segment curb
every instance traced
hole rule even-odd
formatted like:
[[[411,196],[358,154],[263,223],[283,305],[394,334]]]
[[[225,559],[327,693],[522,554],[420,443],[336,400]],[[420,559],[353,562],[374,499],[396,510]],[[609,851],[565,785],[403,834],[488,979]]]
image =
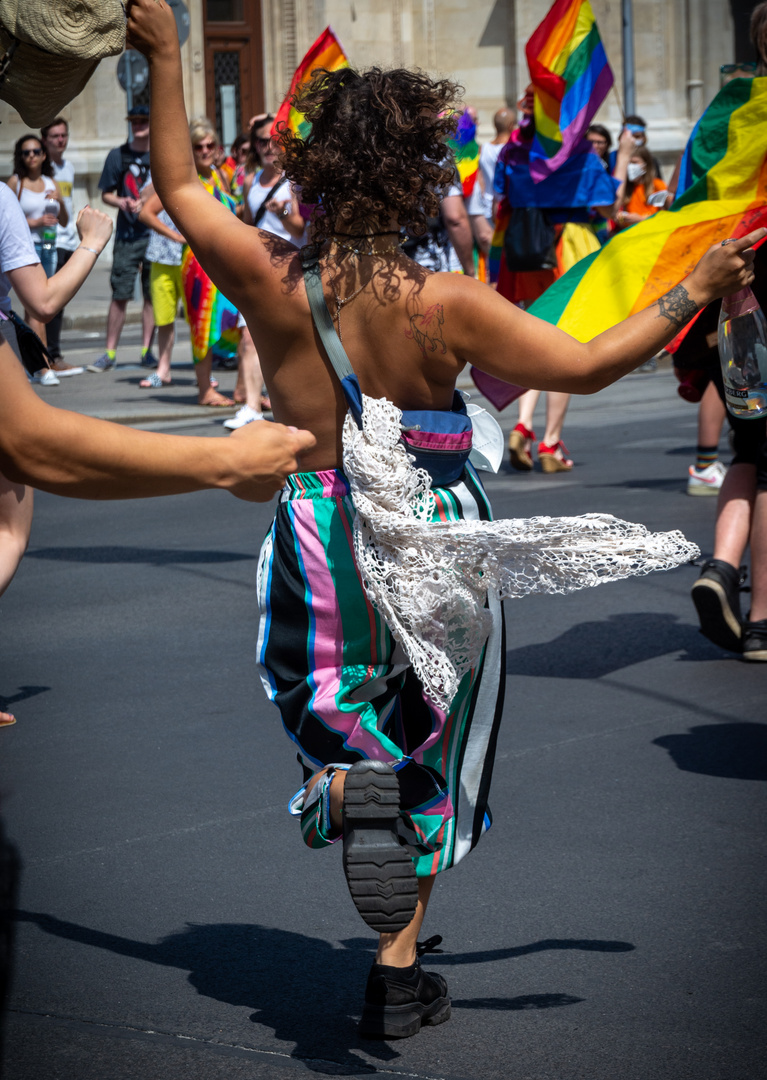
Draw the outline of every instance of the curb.
[[[105,331],[108,307],[108,302],[103,312],[78,314],[70,315],[65,312],[62,323],[62,330],[99,331]],[[142,309],[130,310],[126,312],[125,325],[141,324],[142,320]]]

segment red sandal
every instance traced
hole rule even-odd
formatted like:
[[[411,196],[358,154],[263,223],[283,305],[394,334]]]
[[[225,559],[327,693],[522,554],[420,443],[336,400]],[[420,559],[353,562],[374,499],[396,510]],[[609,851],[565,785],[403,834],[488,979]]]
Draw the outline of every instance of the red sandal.
[[[510,434],[508,444],[511,466],[516,469],[522,471],[530,471],[533,467],[533,462],[526,444],[536,440],[534,431],[527,429],[524,424],[518,423]]]
[[[574,464],[573,460],[566,456],[568,452],[563,442],[560,440],[556,444],[549,446],[542,442],[538,443],[538,455],[543,473],[553,473],[571,470]]]

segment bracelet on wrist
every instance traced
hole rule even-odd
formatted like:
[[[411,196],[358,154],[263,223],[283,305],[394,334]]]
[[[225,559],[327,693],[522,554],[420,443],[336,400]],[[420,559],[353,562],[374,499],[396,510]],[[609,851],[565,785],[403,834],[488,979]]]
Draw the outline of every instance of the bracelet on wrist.
[[[99,258],[101,251],[93,248],[81,243],[79,247],[84,249],[93,253]]]

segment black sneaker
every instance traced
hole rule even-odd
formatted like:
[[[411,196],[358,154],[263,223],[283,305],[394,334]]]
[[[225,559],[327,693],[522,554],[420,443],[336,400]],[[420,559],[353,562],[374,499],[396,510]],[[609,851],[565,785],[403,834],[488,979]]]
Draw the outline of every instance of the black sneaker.
[[[343,834],[343,864],[350,893],[360,915],[369,926],[380,933],[400,931],[410,924],[415,913],[418,895],[417,879],[412,858],[397,836],[397,825],[399,814],[399,783],[395,772],[388,764],[373,760],[355,762],[347,772],[344,787]]]
[[[747,621],[743,623],[742,632],[743,632],[742,649],[743,659],[750,661],[767,661],[767,618],[754,622]]]
[[[405,969],[375,964],[370,970],[365,993],[365,1004],[359,1028],[362,1037],[378,1039],[406,1038],[415,1035],[422,1026],[432,1026],[445,1022],[451,1016],[451,1005],[446,982],[441,975],[423,971],[417,958],[413,966]]]
[[[711,559],[704,564],[700,577],[692,586],[691,595],[699,617],[701,632],[713,643],[727,650],[740,653],[742,649],[742,638],[739,590],[740,582],[740,571],[723,560]]]
[[[140,363],[142,367],[156,368],[158,364],[158,360],[152,352],[150,348],[142,357]]]

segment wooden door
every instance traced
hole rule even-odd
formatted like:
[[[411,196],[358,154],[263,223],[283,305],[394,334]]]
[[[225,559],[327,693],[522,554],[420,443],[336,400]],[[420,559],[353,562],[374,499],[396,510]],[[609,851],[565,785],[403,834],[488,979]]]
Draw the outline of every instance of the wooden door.
[[[204,0],[205,73],[207,114],[214,122],[224,145],[228,148],[235,136],[246,128],[250,117],[263,111],[265,98],[260,0]]]

